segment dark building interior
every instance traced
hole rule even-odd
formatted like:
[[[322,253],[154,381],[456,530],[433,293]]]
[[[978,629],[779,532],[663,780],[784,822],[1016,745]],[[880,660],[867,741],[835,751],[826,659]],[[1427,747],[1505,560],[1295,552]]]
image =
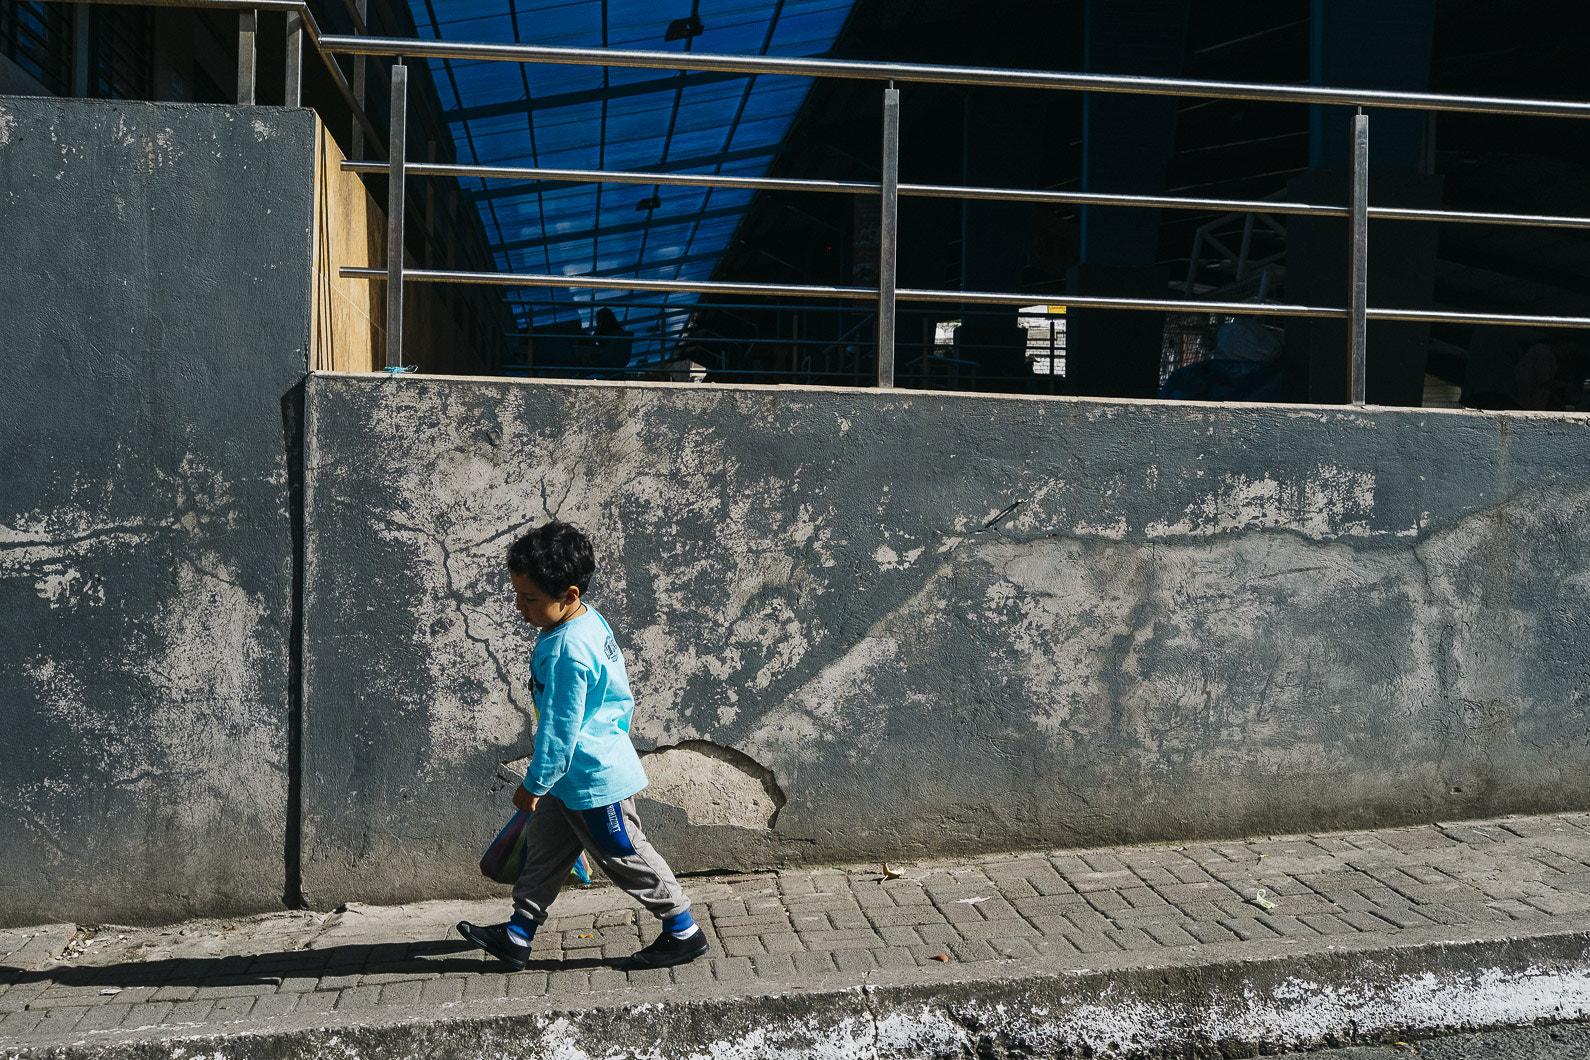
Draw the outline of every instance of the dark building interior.
[[[1573,56],[1590,31],[1590,9],[1567,3],[1492,5],[1452,2],[1401,5],[1404,21],[1389,18],[1387,5],[1333,3],[1322,35],[1308,0],[1277,3],[1150,2],[1094,5],[982,4],[859,5],[836,51],[848,57],[1029,68],[1068,69],[1285,84],[1306,83],[1535,98],[1590,99],[1590,78]],[[1077,94],[995,92],[922,84],[903,91],[901,180],[1205,197],[1345,201],[1348,136],[1345,110],[1279,103],[1106,97],[1119,138],[1100,134],[1089,151],[1087,103]],[[905,287],[1034,291],[1034,303],[1063,302],[1066,292],[1179,296],[1191,274],[1199,297],[1256,298],[1261,272],[1272,274],[1264,295],[1275,301],[1344,303],[1345,222],[1276,218],[1277,225],[1254,224],[1246,274],[1204,239],[1196,269],[1189,269],[1199,231],[1217,217],[1193,211],[1014,205],[906,199],[901,208],[900,284]],[[1373,112],[1371,201],[1451,209],[1584,215],[1590,205],[1590,137],[1579,122],[1529,118]],[[1371,304],[1582,316],[1590,307],[1590,246],[1583,231],[1383,222],[1371,226]],[[763,196],[743,225],[722,272],[729,277],[787,282],[796,275],[837,283],[853,278],[853,219],[825,196]],[[1414,406],[1423,402],[1426,376],[1464,389],[1470,348],[1518,347],[1544,337],[1584,365],[1575,333],[1378,322],[1370,325],[1369,401]],[[1179,326],[1159,315],[1100,311],[1070,315],[1071,352],[1064,381],[1035,377],[1028,386],[1071,393],[1152,396]],[[825,80],[815,88],[775,173],[855,180],[876,179],[878,86]],[[1340,322],[1293,320],[1285,326],[1285,401],[1344,401],[1345,371],[1309,373],[1310,363],[1341,359],[1346,333]],[[980,374],[1004,374],[990,389],[1018,389],[1019,364],[994,365],[986,349],[970,356]],[[919,357],[926,325],[899,327],[902,366]],[[1214,230],[1228,249],[1237,250],[1246,219],[1236,215]],[[1015,313],[992,311],[978,322],[988,332],[1012,331]],[[701,327],[733,334],[744,322],[706,314]],[[960,317],[959,307],[916,308],[925,317]],[[1088,22],[1092,6],[1106,7],[1117,26]]]
[[[617,0],[552,5],[497,0],[318,0],[310,7],[327,31],[472,40],[762,54],[1586,101],[1590,8],[1571,0],[1409,0],[1393,5],[1362,0],[1063,0],[1052,2],[683,3],[668,11]],[[894,344],[898,386],[1028,393],[1340,403],[1349,400],[1345,320],[1067,307],[1068,295],[1343,306],[1347,300],[1347,221],[1208,210],[1009,203],[904,196],[900,203],[898,281],[901,288],[1031,294],[1030,307],[901,300]],[[412,108],[409,158],[563,168],[702,172],[868,182],[880,180],[881,82],[433,61],[415,64],[420,104]],[[902,83],[901,182],[1346,205],[1349,190],[1351,107]],[[682,188],[446,178],[415,182],[408,246],[420,265],[547,275],[853,286],[876,285],[879,215],[876,197],[805,192],[687,192]],[[484,363],[512,374],[867,386],[876,381],[876,306],[860,301],[534,286],[470,287]],[[0,0],[0,91],[212,102],[234,99],[237,37],[233,12]],[[1590,124],[1583,120],[1380,109],[1370,109],[1370,198],[1373,205],[1590,217]],[[1584,229],[1379,220],[1370,224],[1370,306],[1573,317],[1590,316],[1590,234]],[[1578,328],[1373,320],[1368,327],[1367,400],[1378,405],[1586,409],[1587,333]],[[306,58],[304,94],[352,157],[374,157],[320,62]],[[259,103],[281,100],[281,34],[261,15]],[[376,126],[386,123],[379,64],[372,59],[368,108]],[[383,177],[368,186],[384,202]]]

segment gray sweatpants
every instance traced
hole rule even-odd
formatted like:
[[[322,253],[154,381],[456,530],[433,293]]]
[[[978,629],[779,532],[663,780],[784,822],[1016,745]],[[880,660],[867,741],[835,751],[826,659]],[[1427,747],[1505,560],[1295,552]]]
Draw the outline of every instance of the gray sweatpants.
[[[571,810],[555,797],[542,796],[526,827],[526,862],[513,891],[514,910],[540,923],[545,921],[550,907],[570,873],[582,848],[611,880],[661,920],[688,910],[690,903],[668,865],[645,838],[632,799],[593,810]]]

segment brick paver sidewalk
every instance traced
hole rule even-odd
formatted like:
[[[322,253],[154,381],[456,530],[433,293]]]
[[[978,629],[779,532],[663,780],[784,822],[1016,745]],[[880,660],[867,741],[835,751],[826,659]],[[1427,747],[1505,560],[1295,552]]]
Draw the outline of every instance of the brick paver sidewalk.
[[[622,971],[612,965],[650,939],[657,929],[623,894],[607,886],[567,891],[534,945],[531,966],[519,974],[463,945],[450,930],[458,918],[500,922],[507,903],[433,902],[393,909],[356,906],[334,914],[292,912],[228,922],[200,921],[165,929],[53,926],[0,932],[0,1053],[49,1044],[159,1038],[293,1020],[412,1019],[455,1012],[467,1005],[547,997],[567,1010],[623,990],[631,1000],[703,989],[754,989],[760,984],[862,983],[883,972],[949,975],[968,965],[1062,959],[1077,970],[1218,948],[1327,936],[1385,937],[1441,926],[1457,934],[1509,925],[1583,930],[1590,921],[1590,815],[1572,814],[1328,835],[980,857],[898,865],[899,877],[885,879],[879,865],[686,879],[712,947],[710,959],[670,970]]]

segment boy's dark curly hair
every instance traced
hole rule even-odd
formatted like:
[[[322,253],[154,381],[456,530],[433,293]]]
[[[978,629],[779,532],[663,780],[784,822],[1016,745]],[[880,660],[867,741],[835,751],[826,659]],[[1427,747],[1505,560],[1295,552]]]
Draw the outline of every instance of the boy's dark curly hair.
[[[551,598],[561,598],[570,586],[577,587],[582,596],[586,594],[595,566],[594,552],[591,542],[585,534],[570,524],[554,520],[528,531],[511,545],[507,554],[507,564],[511,572],[526,576]]]

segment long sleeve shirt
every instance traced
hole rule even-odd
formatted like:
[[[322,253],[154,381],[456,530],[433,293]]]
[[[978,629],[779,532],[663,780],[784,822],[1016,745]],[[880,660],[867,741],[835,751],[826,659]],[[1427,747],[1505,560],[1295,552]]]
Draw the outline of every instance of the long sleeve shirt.
[[[587,809],[609,805],[634,795],[647,786],[647,778],[628,735],[634,704],[622,655],[604,618],[588,605],[585,613],[538,636],[531,663],[537,718],[533,755],[523,786],[534,795],[551,794],[572,809]]]

